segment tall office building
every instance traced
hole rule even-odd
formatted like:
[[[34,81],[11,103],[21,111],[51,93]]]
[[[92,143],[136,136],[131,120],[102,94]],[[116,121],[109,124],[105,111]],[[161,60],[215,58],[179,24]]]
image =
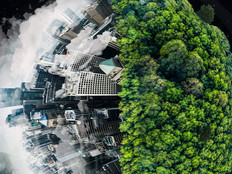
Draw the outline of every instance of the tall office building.
[[[73,72],[82,71],[86,71],[90,72],[99,73],[103,74],[104,73],[100,68],[99,66],[100,62],[105,61],[106,59],[92,55],[86,54],[79,52],[75,52],[72,57],[72,63],[70,65],[70,70]]]
[[[66,78],[65,87],[66,95],[69,96],[117,96],[120,91],[120,86],[115,82],[110,79],[107,75],[103,74],[94,73],[88,72],[76,72],[78,73],[73,73],[70,77]]]
[[[83,118],[79,118],[77,122],[77,128],[80,138],[87,138],[90,140],[94,139],[98,140],[102,140],[105,136],[107,142],[108,139],[108,144],[113,146],[115,144],[119,144],[122,142],[119,142],[120,137],[118,137],[115,135],[121,135],[119,128],[119,127],[121,120],[119,117],[119,112],[118,108],[110,108],[104,109],[106,108],[102,108],[100,109],[94,109],[93,114],[92,112],[91,118],[87,116]],[[114,136],[116,137],[108,137],[107,139],[107,136]]]
[[[114,58],[112,58],[108,60],[101,62],[99,66],[100,66],[101,70],[104,71],[105,74],[112,79],[118,83],[119,83],[124,79],[121,77],[120,76],[124,69],[124,67],[121,61],[116,57]]]
[[[123,173],[121,171],[121,167],[118,159],[116,159],[103,165],[102,168],[103,169],[102,174],[119,174]],[[100,174],[100,172],[98,173]]]
[[[41,147],[51,144],[59,144],[60,140],[61,139],[54,134],[41,134],[39,135],[34,136],[26,143],[31,145],[29,146],[32,147]]]
[[[22,101],[20,100],[21,90],[20,88],[0,88],[0,108],[8,107],[13,106],[22,105]]]
[[[44,90],[42,89],[28,89],[22,88],[20,99],[23,101],[23,105],[31,105],[42,104]]]
[[[97,0],[89,6],[87,7],[83,10],[83,14],[85,15],[88,20],[97,25],[101,24],[104,20],[106,17],[110,16],[113,12],[111,5],[108,0]]]
[[[52,63],[44,61],[43,62],[39,62],[39,65],[44,69],[48,70],[50,74],[57,75],[64,77],[66,77],[68,76],[74,72],[84,71],[89,72],[99,73],[104,74],[104,73],[99,66],[100,62],[105,61],[106,59],[92,55],[82,53],[78,51],[72,52],[72,50],[69,54],[65,55],[57,55]]]
[[[67,23],[65,24],[69,24],[71,28],[74,24],[75,25],[78,24],[81,20],[76,13],[69,8],[68,8],[63,11],[62,16],[63,17],[65,22]]]
[[[69,41],[77,36],[77,33],[74,31],[73,30],[77,25],[82,24],[81,21],[81,20],[74,11],[73,11],[69,8],[68,8],[61,13],[61,17],[58,19],[53,20],[51,24],[50,25],[47,30],[49,34],[60,41],[65,41],[63,42]]]
[[[36,70],[36,71],[33,76],[32,83],[31,81],[31,86],[29,86],[33,89],[41,89],[45,88],[46,83],[47,81],[51,81],[54,75],[51,74],[47,72],[42,69],[41,69],[39,65],[37,65]]]
[[[72,97],[66,97],[62,95],[62,86],[65,80],[65,78],[57,75],[51,74],[43,69],[41,69],[39,65],[36,68],[37,71],[36,72],[34,75],[33,79],[30,86],[31,88],[27,90],[25,88],[23,91],[24,98],[27,92],[27,98],[23,100],[30,100],[29,99],[28,93],[30,93],[30,94],[32,98],[32,93],[39,93],[43,96],[40,96],[40,98],[42,102],[42,104],[46,104],[67,103],[74,102],[74,98]],[[27,101],[23,102],[25,103]]]
[[[82,71],[98,73],[104,74],[104,73],[99,66],[100,62],[105,61],[106,59],[92,55],[82,53],[78,51],[74,52],[71,52],[67,55],[57,55],[55,59],[54,63],[52,67],[48,66],[47,67],[52,74],[55,74],[64,77],[70,76],[73,72],[77,72]],[[43,65],[40,66],[46,67],[46,63]]]

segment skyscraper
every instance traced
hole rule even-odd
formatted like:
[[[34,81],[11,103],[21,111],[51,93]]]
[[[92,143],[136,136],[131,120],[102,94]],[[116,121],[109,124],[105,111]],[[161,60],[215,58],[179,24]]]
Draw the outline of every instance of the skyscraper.
[[[62,41],[69,41],[77,36],[77,34],[74,30],[73,32],[74,27],[75,27],[80,24],[81,20],[74,11],[73,11],[69,8],[68,8],[61,13],[61,17],[58,19],[53,20],[48,29],[47,28],[48,33],[50,33],[54,38],[59,40]]]
[[[109,77],[118,83],[120,83],[123,79],[124,78],[120,77],[121,74],[124,69],[124,67],[121,61],[117,57],[101,62],[99,66],[104,73]]]
[[[120,91],[120,86],[115,82],[110,79],[107,75],[103,74],[94,73],[88,72],[76,72],[78,73],[73,73],[70,77],[66,78],[65,88],[66,92],[66,95],[71,96],[117,96]]]
[[[100,68],[99,66],[100,62],[105,61],[106,59],[92,55],[86,54],[79,52],[75,52],[72,57],[72,63],[70,65],[70,69],[72,72],[83,71],[87,71],[96,73],[100,73],[102,74],[104,73]]]
[[[82,53],[78,51],[74,51],[76,52],[71,52],[67,55],[57,55],[52,63],[44,61],[43,62],[39,62],[39,65],[45,69],[46,69],[51,73],[55,75],[60,75],[58,76],[66,77],[75,72],[83,71],[104,74],[104,73],[99,66],[100,62],[105,61],[106,59],[92,55]]]
[[[106,17],[110,16],[113,12],[111,5],[108,0],[97,0],[89,6],[85,8],[83,12],[87,19],[93,23],[97,25],[101,24]]]
[[[36,68],[36,72],[34,73],[33,78],[31,84],[31,88],[36,89],[41,89],[45,88],[46,82],[48,81],[50,82],[53,78],[54,75],[51,74],[45,71],[38,66]]]

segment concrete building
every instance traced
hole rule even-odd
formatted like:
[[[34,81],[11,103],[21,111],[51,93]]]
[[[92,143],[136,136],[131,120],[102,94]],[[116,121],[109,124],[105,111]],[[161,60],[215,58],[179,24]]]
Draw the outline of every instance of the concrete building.
[[[100,63],[99,67],[100,67],[102,71],[104,71],[105,74],[113,80],[117,82],[118,84],[124,79],[120,76],[121,74],[124,69],[124,67],[121,61],[116,57],[114,58],[112,58],[108,60],[106,60]]]
[[[78,51],[72,51],[68,53],[70,54],[64,55],[57,55],[52,63],[48,62],[41,62],[39,63],[42,68],[54,75],[58,75],[62,77],[65,77],[70,76],[71,73],[76,72],[82,71],[98,73],[104,73],[100,68],[99,66],[100,62],[105,61],[106,59],[92,55],[82,53]]]
[[[103,165],[102,168],[105,174],[121,174],[122,172],[121,173],[121,168],[119,163],[119,159],[116,159],[112,161]]]
[[[93,114],[92,112],[91,117],[80,118],[77,123],[77,128],[79,135],[79,137],[85,139],[86,141],[94,139],[97,140],[103,140],[104,137],[109,136],[120,134],[119,126],[121,121],[120,117],[119,116],[119,110],[116,108],[110,108],[104,109],[106,108],[102,108],[100,109],[94,109]]]
[[[49,127],[53,127],[54,128],[58,126],[56,125],[64,125],[66,123],[64,115],[64,111],[50,111],[52,112],[47,112],[43,114],[39,121],[39,122],[45,126]]]
[[[88,72],[76,72],[78,73],[73,73],[70,77],[66,78],[65,85],[65,91],[67,96],[117,96],[121,89],[119,85],[115,82],[110,79],[107,75],[103,74],[94,73]]]
[[[101,24],[104,20],[106,17],[110,16],[113,12],[110,2],[107,0],[97,0],[89,6],[87,7],[83,10],[83,14],[85,15],[88,20],[97,25]]]

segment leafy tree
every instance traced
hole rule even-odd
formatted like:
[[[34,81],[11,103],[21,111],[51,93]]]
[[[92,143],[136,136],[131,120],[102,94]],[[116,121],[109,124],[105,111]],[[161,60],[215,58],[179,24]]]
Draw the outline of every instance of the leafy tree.
[[[222,31],[206,22],[212,22],[212,12],[207,12],[208,18],[201,20],[194,12],[187,0],[168,0],[160,2],[156,1],[147,1],[147,5],[140,5],[138,0],[112,0],[118,22],[116,26],[122,37],[118,42],[122,49],[119,56],[126,68],[122,74],[125,80],[121,82],[122,92],[118,95],[122,98],[119,107],[122,111],[121,115],[124,119],[119,129],[126,133],[122,142],[120,163],[122,167],[122,172],[126,174],[157,173],[173,174],[182,173],[204,173],[208,174],[219,173],[232,173],[232,167],[232,97],[231,93],[232,67],[232,59],[229,42]],[[199,14],[205,14],[207,5]]]
[[[211,5],[207,5],[206,7],[206,5],[202,5],[201,8],[197,13],[201,18],[201,19],[210,24],[211,23],[212,23],[214,19],[214,15],[215,15],[213,7]]]
[[[161,66],[161,69],[165,72],[163,72],[166,76],[166,78],[171,79],[178,80],[176,81],[185,80],[186,78],[193,77],[198,77],[200,72],[203,65],[203,61],[199,55],[195,52],[188,52],[184,42],[183,42],[179,40],[172,40],[163,46],[160,51],[161,58],[160,62]]]
[[[194,78],[190,78],[185,81],[187,82],[183,82],[183,86],[184,90],[187,94],[191,94],[196,96],[197,97],[203,96],[202,95],[204,90],[204,86],[203,85],[198,79]]]

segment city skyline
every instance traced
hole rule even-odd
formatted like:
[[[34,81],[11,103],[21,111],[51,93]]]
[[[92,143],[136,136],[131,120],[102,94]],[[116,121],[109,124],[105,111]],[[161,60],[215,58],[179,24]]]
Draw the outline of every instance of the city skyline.
[[[33,77],[30,72],[30,80],[21,80],[21,87],[13,89],[4,88],[3,90],[7,91],[5,97],[10,101],[2,100],[5,104],[4,106],[12,106],[20,104],[21,108],[14,110],[6,117],[5,124],[9,126],[12,130],[18,127],[23,127],[22,134],[23,147],[31,157],[26,157],[28,165],[31,171],[38,172],[40,169],[42,173],[52,173],[56,172],[67,173],[71,171],[78,172],[77,168],[82,168],[81,170],[91,173],[95,171],[101,172],[103,165],[108,168],[119,166],[119,162],[113,161],[119,157],[119,148],[122,136],[119,130],[120,114],[117,107],[118,103],[117,93],[119,88],[115,81],[106,73],[107,65],[102,69],[100,63],[110,59],[98,57],[99,52],[103,52],[106,49],[115,49],[112,55],[108,53],[107,57],[114,57],[119,48],[112,40],[110,34],[113,32],[108,28],[112,27],[112,16],[104,21],[102,20],[112,14],[111,4],[104,0],[94,4],[98,9],[97,14],[103,17],[101,22],[93,24],[88,18],[80,18],[69,8],[60,11],[65,22],[60,19],[50,20],[51,26],[48,22],[47,27],[48,41],[47,45],[40,45],[43,47],[35,54],[31,54],[36,61],[32,64],[33,72]],[[79,51],[69,56],[69,45],[76,45],[71,41],[83,37],[84,26],[93,32],[93,37],[86,35],[86,38],[92,38],[87,42],[91,43],[92,47],[83,48],[84,40],[80,47]],[[67,88],[71,83],[79,85],[76,93],[71,93],[72,89]],[[92,51],[94,45],[96,45],[95,53],[82,53],[80,49]],[[84,78],[79,78],[79,82],[73,79],[73,74],[80,74]],[[74,139],[63,136],[62,130],[73,135]],[[76,115],[73,120],[68,118],[66,112]],[[106,13],[99,13],[105,8],[111,9],[111,11]],[[92,127],[84,132],[83,125]],[[17,91],[17,97],[12,95],[13,91]],[[66,62],[58,62],[63,57]],[[64,146],[70,148],[70,150],[64,150]],[[103,35],[106,30],[108,35]],[[90,84],[91,88],[85,88]],[[50,149],[51,148],[56,149],[56,152]],[[112,98],[115,102],[111,103]],[[11,101],[9,97],[13,96]],[[6,110],[10,111],[11,107]],[[94,120],[91,119],[95,115]],[[96,141],[95,145],[92,143]]]

